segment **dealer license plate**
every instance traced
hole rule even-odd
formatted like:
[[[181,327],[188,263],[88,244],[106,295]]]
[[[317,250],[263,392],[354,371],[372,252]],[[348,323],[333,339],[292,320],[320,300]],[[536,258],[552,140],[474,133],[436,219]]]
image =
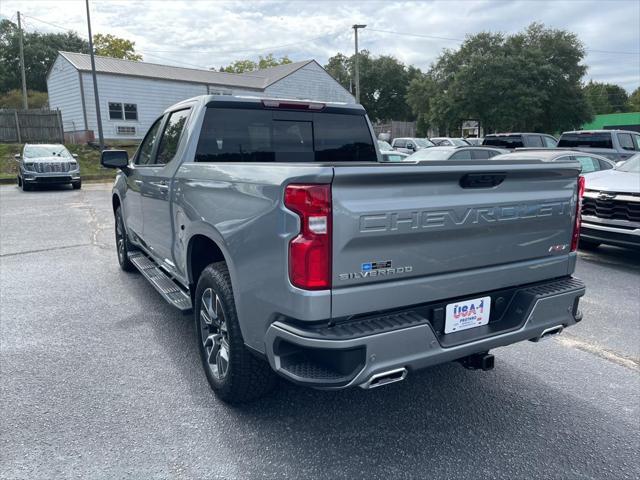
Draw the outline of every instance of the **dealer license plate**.
[[[491,300],[491,296],[489,296],[453,303],[446,305],[445,334],[452,333],[480,326],[485,325],[489,322],[490,314]]]

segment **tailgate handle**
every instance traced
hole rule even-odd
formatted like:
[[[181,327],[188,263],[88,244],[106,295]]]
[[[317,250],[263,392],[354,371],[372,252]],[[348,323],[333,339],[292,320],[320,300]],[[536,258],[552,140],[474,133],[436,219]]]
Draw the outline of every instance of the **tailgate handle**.
[[[497,186],[503,182],[506,177],[506,173],[471,173],[463,176],[460,180],[460,186],[463,188],[492,188]]]

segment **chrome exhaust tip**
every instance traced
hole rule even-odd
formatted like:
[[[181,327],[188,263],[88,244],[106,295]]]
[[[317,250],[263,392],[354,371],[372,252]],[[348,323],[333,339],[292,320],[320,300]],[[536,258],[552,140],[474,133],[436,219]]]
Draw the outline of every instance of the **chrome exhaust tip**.
[[[366,382],[360,385],[361,388],[368,389],[379,387],[404,380],[408,374],[408,370],[404,367],[372,375]]]
[[[558,335],[564,330],[564,326],[562,325],[559,325],[545,329],[540,336],[530,340],[533,342],[538,342]]]

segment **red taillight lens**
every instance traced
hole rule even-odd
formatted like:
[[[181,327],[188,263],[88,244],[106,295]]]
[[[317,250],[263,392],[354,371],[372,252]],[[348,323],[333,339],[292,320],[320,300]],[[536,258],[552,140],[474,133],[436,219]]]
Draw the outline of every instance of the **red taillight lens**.
[[[571,248],[572,253],[577,250],[579,242],[581,222],[581,217],[582,199],[584,194],[585,186],[585,177],[581,175],[578,178],[577,188],[576,211],[575,220],[572,239]]]
[[[299,235],[292,239],[289,246],[289,275],[291,283],[297,287],[309,290],[319,290],[331,288],[331,231],[332,223],[331,186],[327,184],[311,184],[303,185],[295,184],[286,186],[284,200],[285,206],[299,215],[301,226]]]

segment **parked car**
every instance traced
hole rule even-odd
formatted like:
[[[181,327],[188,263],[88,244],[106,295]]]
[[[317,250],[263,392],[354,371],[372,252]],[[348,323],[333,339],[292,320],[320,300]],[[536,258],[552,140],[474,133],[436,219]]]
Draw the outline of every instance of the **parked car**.
[[[581,180],[577,163],[502,162],[498,172],[492,164],[453,162],[446,165],[400,164],[383,168],[364,109],[358,105],[211,95],[187,100],[168,108],[152,125],[131,162],[126,151],[104,150],[101,161],[104,167],[119,168],[112,194],[118,262],[123,270],[139,270],[169,303],[186,312],[192,309],[201,361],[211,387],[224,402],[241,402],[261,396],[275,386],[275,373],[300,385],[326,389],[373,388],[404,380],[408,372],[456,359],[468,368],[491,369],[494,361],[489,349],[554,335],[583,319],[577,305],[586,288],[573,276],[579,215],[576,210]]]
[[[392,147],[396,150],[404,153],[411,154],[419,150],[426,148],[433,147],[434,145],[430,140],[422,138],[395,138],[392,142]]]
[[[590,130],[586,131],[576,131],[564,132],[559,139],[558,146],[597,154],[608,158],[616,162],[626,160],[640,150],[640,133],[622,130]]]
[[[602,156],[579,151],[575,151],[568,149],[561,148],[551,149],[525,149],[516,149],[514,153],[507,154],[512,156],[506,158],[515,158],[513,155],[519,154],[521,152],[530,152],[532,157],[539,157],[544,158],[549,161],[562,161],[567,160],[563,157],[569,156],[578,161],[581,165],[581,172],[583,175],[605,170],[616,168],[616,163]],[[501,155],[498,159],[505,157]]]
[[[377,140],[378,146],[381,152],[388,151],[394,151],[393,147],[387,142],[382,140]]]
[[[625,247],[640,248],[640,154],[635,154],[622,165],[605,171],[597,172],[587,176],[582,206],[582,224],[580,232],[580,244],[585,247],[596,247],[602,243]]]
[[[471,145],[467,140],[463,138],[443,137],[433,137],[429,139],[437,146],[467,146]]]
[[[522,148],[522,147],[545,148],[555,148],[558,142],[556,138],[550,135],[537,133],[499,133],[485,135],[482,144],[484,146],[491,146],[509,149]]]
[[[389,151],[386,150],[381,152],[382,158],[382,162],[402,162],[410,156],[406,154],[398,151],[393,150]]]
[[[476,146],[481,146],[483,141],[483,137],[468,137],[464,139],[471,145]]]
[[[449,160],[477,160],[488,159],[500,154],[510,152],[505,149],[482,147],[474,147],[470,146],[464,147],[459,147],[443,146],[441,147],[434,147],[416,152],[408,157],[407,161],[426,161]]]
[[[77,155],[70,153],[62,144],[25,144],[21,155],[16,153],[15,158],[19,163],[17,179],[18,185],[25,191],[30,190],[34,185],[71,184],[74,189],[81,189],[81,180],[79,164],[76,159]]]

